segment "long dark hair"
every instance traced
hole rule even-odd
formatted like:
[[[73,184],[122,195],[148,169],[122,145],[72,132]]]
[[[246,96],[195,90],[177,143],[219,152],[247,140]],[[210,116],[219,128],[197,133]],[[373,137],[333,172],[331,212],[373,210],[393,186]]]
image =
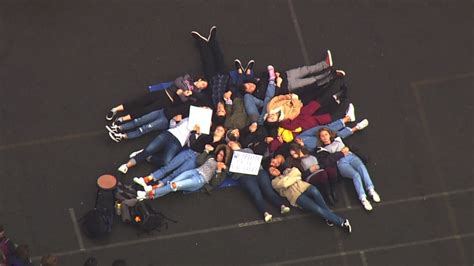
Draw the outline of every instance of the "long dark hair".
[[[304,155],[308,155],[309,153],[308,149],[306,149],[306,148],[302,146],[297,143],[294,142],[289,145],[289,151],[293,151],[292,150],[298,153],[299,154],[300,152],[304,154]]]

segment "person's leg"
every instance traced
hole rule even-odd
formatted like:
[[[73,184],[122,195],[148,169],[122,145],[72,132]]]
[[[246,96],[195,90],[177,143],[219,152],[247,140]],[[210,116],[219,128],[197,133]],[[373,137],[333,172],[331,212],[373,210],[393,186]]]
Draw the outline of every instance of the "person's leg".
[[[167,176],[161,180],[165,183],[173,179],[180,174],[185,171],[187,171],[193,169],[197,167],[196,160],[197,155],[193,151],[192,155],[191,153],[188,153],[189,157],[181,163],[181,165]]]
[[[285,205],[285,202],[282,197],[281,197],[274,191],[268,174],[265,170],[261,169],[261,171],[260,169],[256,178],[260,189],[268,200],[276,207],[281,208],[282,205]]]
[[[216,67],[215,65],[211,47],[208,44],[208,43],[202,40],[196,40],[197,44],[200,54],[203,71],[206,78],[209,82],[212,76],[216,74]]]
[[[161,167],[164,165],[168,164],[173,158],[182,148],[181,144],[173,135],[165,145],[160,154],[155,154],[153,159],[148,159],[148,161],[155,165],[157,167]]]
[[[171,181],[175,183],[173,185],[170,181],[170,183],[163,186],[154,190],[154,198],[161,197],[173,191],[178,191],[177,186],[178,182],[183,182],[180,184],[186,184],[185,180],[189,180],[193,179],[191,178],[198,172],[194,169],[182,173],[174,179]]]
[[[211,49],[214,61],[214,63],[217,73],[224,74],[228,74],[228,70],[225,64],[223,54],[219,44],[217,40],[217,38],[212,38],[209,43],[209,45]]]
[[[313,186],[312,186],[299,196],[296,203],[304,209],[322,217],[327,220],[337,225],[342,226],[344,219],[340,217],[331,211],[327,206],[318,190]]]
[[[169,182],[171,186],[174,190],[179,191],[194,191],[199,189],[203,187],[205,183],[204,179],[203,178],[196,169],[192,169],[192,170],[187,171],[180,175],[176,178]],[[179,177],[185,173],[187,173],[185,178],[177,178]]]
[[[351,164],[351,158],[349,157],[344,157],[339,160],[337,164],[340,173],[342,177],[348,178],[353,180],[354,186],[358,195],[359,199],[361,200],[366,197],[366,193],[365,193],[361,177],[357,170],[352,167]]]
[[[155,153],[159,152],[161,150],[170,143],[174,143],[173,139],[175,139],[175,137],[168,131],[166,131],[156,137],[144,150],[133,157],[127,164],[128,167],[132,166],[140,162],[144,162],[147,158]]]
[[[366,167],[359,157],[354,154],[352,154],[348,155],[352,157],[351,164],[353,168],[357,170],[361,177],[366,189],[369,191],[374,189],[374,186],[367,169]]]
[[[129,122],[122,124],[118,126],[119,130],[124,131],[128,131],[140,126],[145,125],[143,124],[149,123],[159,118],[159,117],[162,113],[162,110],[156,110],[154,111],[149,113],[143,116],[136,118]]]
[[[315,174],[311,175],[310,178],[306,179],[305,181],[311,184],[320,188],[321,188],[321,192],[331,205],[334,205],[335,202],[332,200],[331,195],[331,191],[327,172],[325,170],[321,171],[320,171]]]
[[[140,109],[146,106],[151,104],[163,95],[162,94],[161,92],[155,91],[157,92],[150,92],[148,93],[133,99],[126,101],[122,104],[120,109],[125,112],[128,113],[134,110]]]
[[[265,209],[265,205],[262,194],[258,186],[258,184],[255,176],[244,175],[238,179],[240,183],[242,188],[246,191],[253,201],[258,211],[262,214],[264,214],[267,210]]]
[[[257,121],[260,114],[259,110],[257,110],[263,106],[263,101],[254,96],[250,94],[245,94],[244,97],[244,104],[247,115],[249,116],[252,122],[256,122]]]
[[[152,177],[154,181],[160,180],[172,171],[179,168],[182,164],[188,160],[188,154],[190,153],[194,153],[192,150],[188,149],[184,150],[180,152],[175,156],[173,158],[170,162],[152,173],[151,176]]]
[[[274,96],[275,94],[275,83],[272,79],[268,84],[264,100],[262,106],[262,110],[259,117],[258,122],[259,125],[263,125],[264,121],[264,117],[266,113],[267,108],[266,107],[267,105]]]
[[[305,77],[311,74],[315,74],[323,71],[329,68],[329,65],[325,62],[327,61],[322,61],[313,65],[305,66],[300,67],[292,69],[286,71],[287,77],[289,80],[292,79],[300,79]]]
[[[153,131],[162,130],[167,129],[169,126],[169,122],[167,118],[163,115],[159,115],[155,120],[145,125],[140,126],[139,128],[133,131],[127,132],[125,133],[127,139],[132,139],[137,138]]]

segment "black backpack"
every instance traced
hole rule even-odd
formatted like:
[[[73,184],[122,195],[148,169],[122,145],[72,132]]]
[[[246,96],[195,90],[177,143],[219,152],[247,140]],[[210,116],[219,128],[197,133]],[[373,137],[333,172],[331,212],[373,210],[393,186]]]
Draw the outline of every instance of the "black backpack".
[[[112,191],[98,191],[97,195],[94,209],[90,210],[81,218],[82,222],[81,224],[82,230],[86,236],[92,239],[101,238],[107,236],[112,230],[113,221],[114,215],[114,204],[115,200]]]
[[[127,205],[128,207],[132,207],[136,205],[137,201],[136,202],[137,195],[137,191],[134,186],[130,185],[124,185],[123,183],[119,182],[118,182],[114,193],[116,201],[123,204]]]
[[[162,213],[156,210],[151,205],[149,200],[145,200],[138,202],[135,206],[128,208],[130,215],[130,223],[138,227],[142,231],[148,233],[155,230],[160,231],[162,227],[168,228],[168,224],[167,221],[170,221],[176,223],[178,222],[167,217]],[[124,209],[121,210],[124,211]]]

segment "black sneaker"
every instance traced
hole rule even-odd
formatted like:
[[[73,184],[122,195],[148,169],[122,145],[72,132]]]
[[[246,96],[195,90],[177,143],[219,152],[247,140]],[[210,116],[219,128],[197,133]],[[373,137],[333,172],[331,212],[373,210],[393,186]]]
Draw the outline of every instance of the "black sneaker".
[[[118,112],[115,112],[111,110],[107,113],[106,118],[106,120],[111,121],[117,113]]]
[[[247,73],[248,70],[251,70],[249,71],[253,70],[255,63],[255,61],[254,60],[250,60],[247,65],[244,71],[244,73]]]
[[[351,226],[348,219],[345,219],[345,220],[342,225],[342,227],[346,230],[347,230],[348,233],[351,233]]]
[[[331,227],[335,225],[334,224],[328,220],[326,220],[326,224]]]
[[[208,39],[207,37],[208,42],[209,42],[214,39],[216,38],[217,31],[217,27],[216,26],[212,26],[210,29]]]
[[[199,41],[200,40],[202,40],[207,42],[209,40],[203,36],[196,31],[192,31],[191,34],[193,37],[194,38]]]
[[[241,70],[243,74],[244,72],[244,71],[241,61],[239,59],[235,59],[234,62],[235,69],[238,71]]]

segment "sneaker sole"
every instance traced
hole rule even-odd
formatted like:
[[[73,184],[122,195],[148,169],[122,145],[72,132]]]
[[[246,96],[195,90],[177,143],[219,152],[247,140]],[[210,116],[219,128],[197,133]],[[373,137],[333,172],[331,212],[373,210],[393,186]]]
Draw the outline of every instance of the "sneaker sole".
[[[329,61],[329,67],[332,67],[333,65],[332,55],[330,50],[327,50],[327,54]]]
[[[192,31],[191,34],[195,34],[196,35],[200,38],[206,41],[207,43],[208,41],[209,40],[196,31]]]

